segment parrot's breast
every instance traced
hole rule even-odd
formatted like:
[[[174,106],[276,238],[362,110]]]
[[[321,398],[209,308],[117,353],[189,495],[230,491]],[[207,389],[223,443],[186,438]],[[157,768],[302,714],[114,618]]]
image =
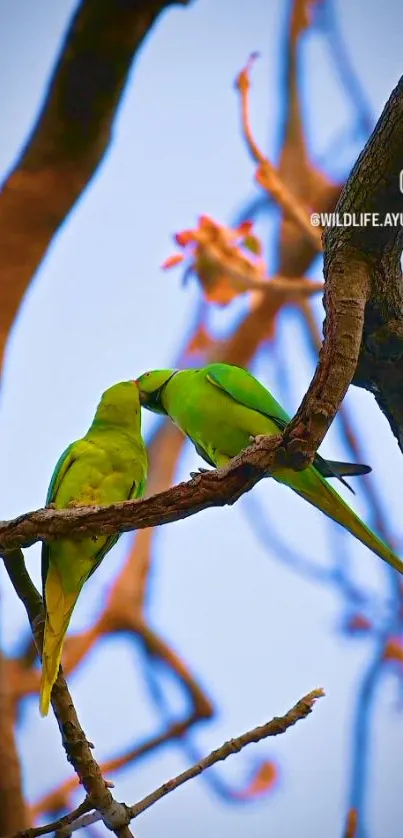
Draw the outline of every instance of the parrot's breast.
[[[170,416],[177,426],[201,448],[205,451],[215,464],[222,464],[223,459],[231,459],[250,444],[249,437],[264,434],[272,435],[279,432],[274,422],[264,415],[237,402],[224,391],[210,383],[202,372],[197,372],[186,382],[181,380],[181,373],[177,374],[167,387],[166,406]]]
[[[111,432],[107,434],[93,434],[90,439],[80,441],[80,454],[65,474],[54,501],[56,507],[63,508],[74,506],[99,505],[106,505],[130,499],[134,483],[138,488],[145,483],[145,460],[140,456],[141,452],[138,445],[125,434]],[[69,593],[81,587],[91,571],[99,563],[99,556],[108,544],[112,545],[117,538],[109,536],[95,536],[78,540],[60,539],[49,544],[49,560],[52,565],[57,566],[62,577],[65,591]]]

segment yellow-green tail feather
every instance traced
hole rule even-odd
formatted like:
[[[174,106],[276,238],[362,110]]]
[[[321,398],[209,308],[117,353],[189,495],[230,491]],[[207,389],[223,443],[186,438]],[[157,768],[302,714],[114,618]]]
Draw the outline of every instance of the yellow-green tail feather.
[[[281,478],[281,482],[287,482],[298,494],[333,520],[340,524],[373,552],[400,573],[403,574],[403,562],[356,514],[341,497],[314,469],[311,468],[299,473],[293,472],[293,476],[287,469],[287,480]]]
[[[42,673],[40,689],[40,712],[42,716],[46,716],[49,710],[52,688],[57,678],[62,654],[64,640],[72,613],[80,591],[68,594],[63,591],[60,575],[56,567],[49,565],[45,586],[46,616],[42,657]]]

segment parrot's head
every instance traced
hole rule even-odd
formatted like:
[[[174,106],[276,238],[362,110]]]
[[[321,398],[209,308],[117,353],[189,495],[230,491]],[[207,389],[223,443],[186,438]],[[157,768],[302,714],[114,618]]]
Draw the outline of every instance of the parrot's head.
[[[136,381],[132,380],[117,383],[109,388],[103,393],[95,414],[94,421],[97,425],[101,424],[105,424],[117,426],[132,426],[137,424],[140,420],[141,411],[139,391]]]
[[[142,406],[153,412],[160,414],[168,415],[162,403],[162,395],[165,388],[169,381],[179,370],[165,369],[167,370],[155,370],[146,372],[139,377],[136,382],[139,390],[140,402]]]

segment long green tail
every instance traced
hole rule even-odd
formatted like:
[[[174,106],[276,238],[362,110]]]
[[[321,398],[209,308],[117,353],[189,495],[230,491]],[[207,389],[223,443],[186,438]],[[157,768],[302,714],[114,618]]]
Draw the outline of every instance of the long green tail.
[[[40,689],[40,712],[42,716],[46,716],[49,710],[52,688],[57,678],[62,655],[63,644],[73,610],[81,589],[71,594],[67,594],[63,589],[59,572],[50,564],[45,586],[46,600],[46,617],[42,655],[42,673]]]
[[[280,478],[277,472],[274,476],[280,482],[285,483],[308,502],[320,510],[331,519],[341,525],[372,551],[396,570],[403,575],[403,561],[373,532],[364,523],[320,474],[311,466],[302,472],[295,472],[288,469],[284,471]]]

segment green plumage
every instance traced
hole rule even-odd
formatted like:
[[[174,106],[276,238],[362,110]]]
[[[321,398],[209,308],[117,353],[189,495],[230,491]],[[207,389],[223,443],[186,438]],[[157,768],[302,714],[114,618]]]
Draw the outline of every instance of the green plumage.
[[[198,370],[157,370],[146,373],[137,380],[142,405],[155,412],[168,415],[172,420],[194,444],[198,453],[211,465],[221,467],[250,444],[250,437],[261,435],[275,435],[282,431],[289,421],[288,415],[265,387],[245,370],[231,365],[215,363]],[[343,475],[365,474],[371,469],[365,466],[327,461],[317,455],[312,466],[300,472],[287,468],[277,469],[271,476],[276,480],[289,486],[302,497],[332,519],[343,526],[371,550],[403,574],[403,562],[363,523],[325,479],[333,476],[342,480]]]
[[[57,462],[49,487],[46,502],[58,508],[91,505],[105,505],[142,496],[145,490],[147,471],[147,454],[141,434],[141,411],[136,381],[118,383],[104,392],[93,421],[85,436],[68,447]],[[58,672],[64,639],[75,603],[84,584],[119,538],[118,534],[81,539],[77,541],[64,539],[42,544],[42,578],[46,617],[42,664],[42,677],[40,707],[42,715],[46,715],[49,708],[51,690]]]

